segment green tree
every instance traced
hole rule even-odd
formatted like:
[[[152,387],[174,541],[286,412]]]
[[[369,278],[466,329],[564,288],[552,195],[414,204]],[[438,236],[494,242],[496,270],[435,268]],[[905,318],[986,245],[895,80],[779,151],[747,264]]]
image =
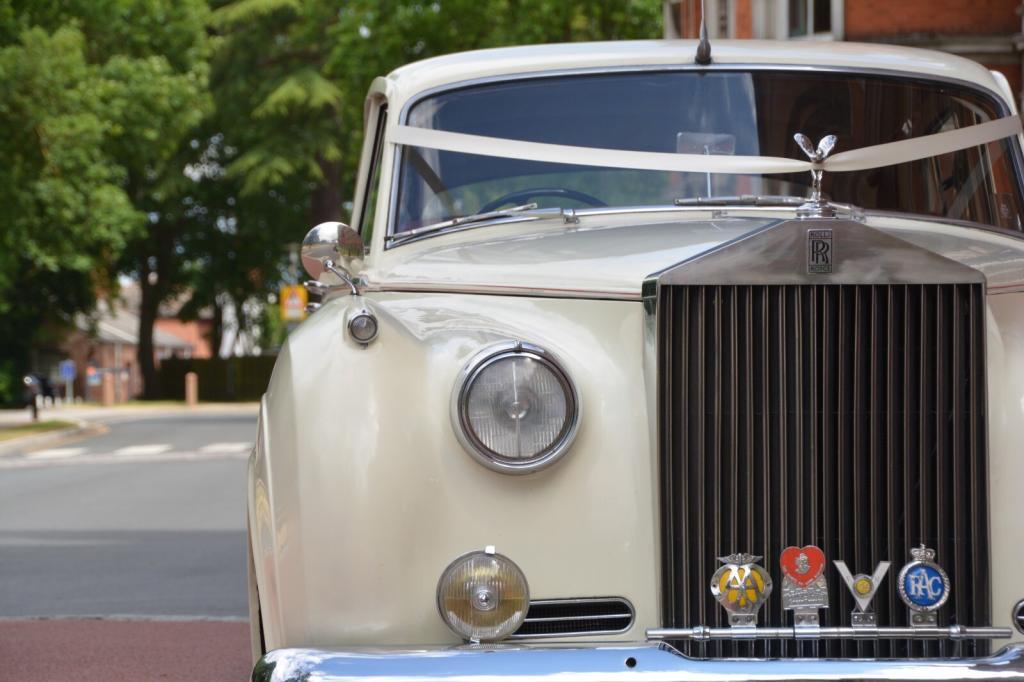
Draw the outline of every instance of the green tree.
[[[453,51],[520,43],[648,37],[660,34],[659,0],[352,0],[342,4],[325,0],[16,0],[0,5],[0,122],[9,133],[1,142],[5,162],[0,173],[0,369],[0,399],[13,390],[12,374],[24,367],[29,349],[54,320],[67,320],[94,304],[96,294],[114,290],[118,272],[136,277],[142,289],[139,359],[148,396],[155,392],[151,334],[160,303],[186,290],[193,292],[185,314],[231,302],[240,310],[247,299],[271,292],[283,276],[284,242],[297,240],[311,223],[343,218],[354,187],[362,133],[362,100],[372,79],[410,61]]]
[[[229,199],[233,206],[217,218],[222,227],[207,232],[206,252],[223,254],[203,267],[229,266],[214,288],[195,281],[196,300],[213,306],[228,290],[237,310],[246,296],[267,294],[276,283],[267,267],[263,277],[252,277],[257,260],[269,264],[276,245],[296,240],[314,223],[347,218],[362,141],[363,99],[372,79],[408,62],[443,53],[508,44],[569,40],[656,37],[660,34],[661,4],[656,0],[439,0],[431,3],[402,0],[351,0],[341,4],[324,0],[215,0],[209,23],[216,37],[211,64],[211,88],[216,105],[211,129],[220,175],[221,202],[209,196],[210,207]],[[225,220],[231,226],[233,239],[222,233]]]
[[[410,0],[350,0],[339,13],[338,20],[326,27],[331,48],[323,69],[346,95],[343,110],[345,149],[357,150],[362,134],[363,98],[373,79],[410,62],[453,52],[501,46],[581,41],[656,38],[661,36],[661,2],[657,0],[440,0],[433,2]],[[347,187],[354,187],[356,163],[346,165],[343,179]],[[355,157],[354,151],[343,154],[347,160]]]
[[[0,125],[7,133],[0,141],[0,221],[4,226],[0,231],[0,403],[12,400],[33,344],[41,341],[46,323],[68,323],[74,313],[92,308],[95,290],[111,288],[115,274],[114,258],[141,228],[146,216],[131,203],[123,188],[126,173],[109,148],[121,123],[111,113],[104,97],[119,90],[123,84],[87,59],[87,40],[79,29],[69,25],[49,33],[38,26],[20,31],[16,42],[0,49]]]
[[[372,79],[411,61],[446,53],[500,45],[568,41],[659,37],[661,29],[661,3],[657,0],[438,0],[434,2],[403,0],[350,0],[343,4],[318,0],[236,0],[218,5],[210,19],[219,36],[212,63],[212,86],[218,109],[240,124],[225,134],[228,144],[239,152],[227,165],[227,174],[243,178],[242,194],[253,194],[297,180],[310,186],[309,224],[340,218],[353,190],[362,134],[363,99]]]
[[[23,69],[28,74],[3,74],[0,116],[12,116],[15,130],[39,130],[37,136],[16,136],[8,143],[18,146],[12,172],[21,174],[8,187],[16,200],[13,205],[22,227],[4,234],[22,245],[20,267],[0,261],[0,298],[2,302],[5,273],[16,273],[21,288],[26,270],[64,277],[81,272],[78,295],[57,291],[61,304],[55,308],[24,297],[8,303],[17,309],[11,319],[34,321],[24,338],[35,341],[32,332],[56,312],[70,313],[88,307],[96,290],[112,291],[118,270],[138,277],[143,293],[138,361],[149,393],[155,384],[151,339],[157,305],[176,290],[180,249],[175,239],[188,223],[187,197],[192,182],[184,173],[188,160],[196,155],[190,136],[210,108],[207,86],[207,5],[205,0],[38,0],[14,3],[0,18],[0,37],[17,43],[7,48],[9,69]]]
[[[304,200],[309,210],[305,223],[341,219],[344,199],[341,172],[344,149],[339,115],[345,96],[322,66],[330,49],[326,29],[338,19],[337,3],[321,1],[301,2],[294,0],[240,0],[217,7],[211,17],[211,26],[220,36],[212,62],[212,86],[220,121],[233,123],[223,131],[225,146],[238,152],[226,161],[227,178],[239,179],[241,196],[262,201],[261,194],[286,187],[305,186]]]
[[[230,305],[239,317],[239,321],[247,329],[263,325],[262,315],[249,315],[249,309],[263,307],[248,305],[251,299],[265,300],[269,294],[275,293],[285,274],[286,242],[294,241],[296,233],[294,226],[305,224],[308,187],[295,187],[296,196],[289,196],[287,183],[272,190],[250,193],[240,199],[241,178],[225,176],[221,167],[207,158],[205,173],[190,197],[193,202],[189,229],[182,241],[182,251],[190,256],[185,277],[191,296],[181,313],[185,318],[195,317],[203,309],[213,309],[214,325],[211,341],[215,349],[221,345],[225,308]],[[222,150],[221,135],[214,135],[207,151],[208,158]]]

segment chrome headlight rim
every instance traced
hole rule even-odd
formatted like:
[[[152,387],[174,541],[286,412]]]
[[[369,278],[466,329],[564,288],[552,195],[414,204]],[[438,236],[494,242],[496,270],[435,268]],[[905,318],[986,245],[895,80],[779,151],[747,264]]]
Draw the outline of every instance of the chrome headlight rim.
[[[452,395],[450,414],[454,432],[461,445],[476,461],[491,470],[508,474],[527,474],[547,468],[562,458],[574,441],[580,422],[580,397],[575,385],[564,366],[554,354],[540,346],[522,341],[517,340],[502,342],[488,346],[472,356],[459,373]],[[477,437],[467,419],[469,390],[475,379],[487,368],[506,357],[526,357],[542,363],[556,378],[562,387],[566,400],[566,422],[558,436],[548,447],[529,459],[514,460],[491,450]]]

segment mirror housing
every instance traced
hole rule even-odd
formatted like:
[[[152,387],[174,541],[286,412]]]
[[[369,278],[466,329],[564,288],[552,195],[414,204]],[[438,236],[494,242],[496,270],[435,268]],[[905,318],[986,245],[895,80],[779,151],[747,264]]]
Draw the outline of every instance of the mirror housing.
[[[361,266],[365,250],[361,236],[353,229],[344,223],[336,222],[324,222],[312,228],[303,240],[301,248],[301,259],[304,268],[312,278],[317,279],[325,271],[329,271],[341,278],[354,294],[358,293],[351,272],[354,268]]]

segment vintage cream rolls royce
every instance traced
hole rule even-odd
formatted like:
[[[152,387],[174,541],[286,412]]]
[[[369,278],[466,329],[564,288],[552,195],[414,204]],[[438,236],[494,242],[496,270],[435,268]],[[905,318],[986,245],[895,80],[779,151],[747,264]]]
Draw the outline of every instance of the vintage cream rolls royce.
[[[1024,451],[1024,160],[1014,96],[1003,77],[967,60],[933,52],[843,43],[719,42],[695,61],[695,42],[655,41],[507,48],[441,57],[405,66],[374,82],[365,104],[365,141],[351,225],[318,224],[302,246],[315,311],[288,337],[262,404],[259,435],[249,465],[250,586],[255,680],[645,680],[1024,678]]]

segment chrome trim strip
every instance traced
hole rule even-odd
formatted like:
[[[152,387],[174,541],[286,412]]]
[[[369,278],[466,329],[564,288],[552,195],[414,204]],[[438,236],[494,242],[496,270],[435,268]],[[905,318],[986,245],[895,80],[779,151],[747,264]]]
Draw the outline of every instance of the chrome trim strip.
[[[686,658],[661,643],[628,643],[620,645],[593,645],[588,647],[520,644],[415,647],[411,648],[281,649],[267,653],[253,668],[252,682],[295,682],[312,679],[322,682],[349,682],[356,679],[395,682],[458,682],[469,680],[516,682],[538,681],[557,682],[704,682],[720,678],[736,682],[794,679],[842,682],[867,679],[969,681],[974,682],[1024,680],[1024,644],[1008,645],[994,655],[981,658],[942,660],[826,660],[804,659],[763,660],[702,660]]]
[[[965,88],[992,98],[1000,115],[1004,117],[1013,113],[1004,100],[1001,92],[961,79],[931,75],[909,74],[905,71],[865,68],[855,69],[837,66],[812,66],[804,64],[773,64],[713,63],[706,66],[687,64],[636,65],[574,68],[498,75],[454,82],[422,91],[407,99],[403,104],[397,120],[397,124],[406,125],[410,108],[424,99],[436,94],[491,83],[582,75],[612,74],[638,72],[766,71],[857,74],[897,78],[901,80],[950,84]],[[396,236],[394,229],[397,222],[397,207],[401,149],[399,145],[395,145],[385,231],[385,251],[416,240],[391,243]],[[1010,144],[1014,152],[1014,164],[1019,174],[1024,173],[1024,161],[1019,144]]]
[[[360,288],[364,292],[395,293],[457,293],[471,295],[496,295],[547,298],[569,298],[595,300],[641,301],[640,291],[578,289],[475,284],[459,285],[400,283],[369,283]]]
[[[859,640],[880,639],[921,639],[938,640],[1003,639],[1012,637],[1011,628],[982,626],[978,627],[953,625],[946,627],[909,627],[849,626],[827,627],[708,627],[649,629],[645,632],[649,640],[682,640],[703,641],[781,639],[808,639],[812,640],[851,639]]]
[[[629,613],[615,613],[613,614],[597,614],[573,616],[561,616],[547,617],[527,618],[524,622],[532,622],[536,623],[549,622],[564,622],[579,621],[602,620],[629,618]]]
[[[987,289],[987,294],[992,295],[1007,294],[1020,293],[1024,292],[1024,282],[1018,282],[1009,284],[990,286]]]

